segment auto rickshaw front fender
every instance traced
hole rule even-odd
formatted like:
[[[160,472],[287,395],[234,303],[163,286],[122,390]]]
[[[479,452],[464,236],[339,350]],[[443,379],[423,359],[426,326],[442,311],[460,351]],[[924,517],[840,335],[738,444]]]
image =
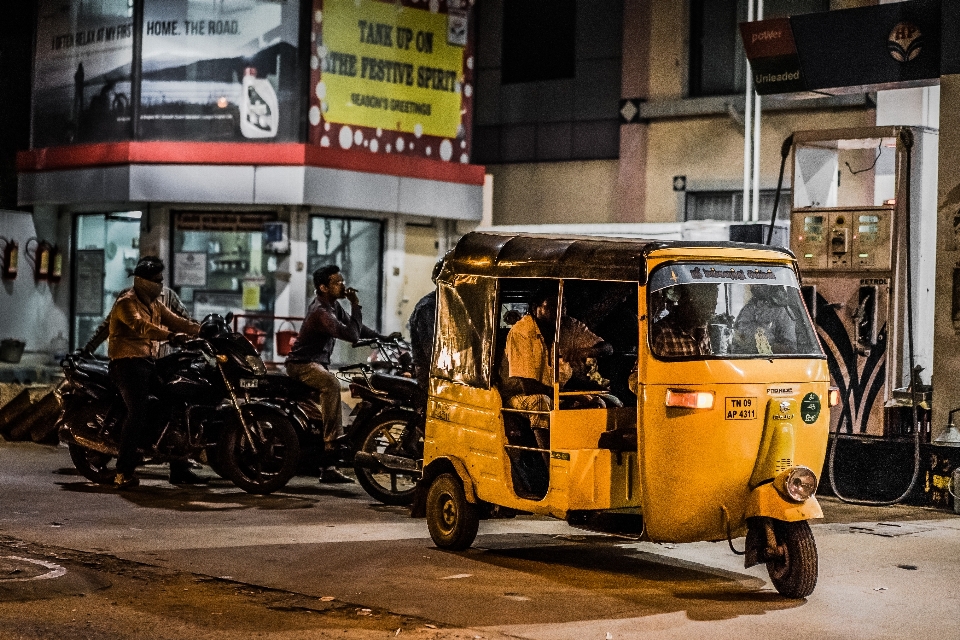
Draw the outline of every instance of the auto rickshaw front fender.
[[[766,483],[756,487],[751,493],[746,508],[745,517],[748,518],[761,516],[789,522],[819,518],[823,518],[823,512],[815,496],[809,498],[801,503],[791,502],[782,497],[776,490],[773,483]]]

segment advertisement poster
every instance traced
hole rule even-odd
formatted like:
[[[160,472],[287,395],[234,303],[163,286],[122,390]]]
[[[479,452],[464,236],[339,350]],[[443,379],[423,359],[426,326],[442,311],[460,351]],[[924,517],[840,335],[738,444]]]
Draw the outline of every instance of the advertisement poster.
[[[130,131],[130,75],[133,47],[132,9],[128,0],[39,0],[33,104],[33,144],[35,148],[76,143],[111,141],[128,138]]]
[[[297,53],[300,0],[145,0],[140,128],[144,139],[212,141],[297,141],[301,102]]]
[[[76,255],[76,306],[75,311],[77,315],[91,315],[100,316],[104,315],[104,282],[105,266],[103,250],[77,250]]]
[[[310,142],[325,147],[419,156],[445,161],[469,163],[469,138],[471,129],[474,62],[470,36],[473,0],[314,0],[311,63]]]
[[[203,288],[207,286],[207,254],[203,252],[176,252],[174,255],[174,286],[180,287],[185,286]]]

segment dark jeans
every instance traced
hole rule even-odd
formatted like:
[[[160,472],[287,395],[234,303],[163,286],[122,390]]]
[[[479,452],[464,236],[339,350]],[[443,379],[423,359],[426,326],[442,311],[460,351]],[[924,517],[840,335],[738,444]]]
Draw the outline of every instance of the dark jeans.
[[[132,474],[139,461],[137,449],[141,442],[146,425],[146,404],[155,366],[152,358],[124,358],[110,361],[109,366],[110,377],[122,396],[126,409],[126,414],[122,427],[116,469],[118,473]],[[170,464],[171,477],[187,472],[190,468],[190,463],[186,460],[172,460]]]
[[[117,473],[129,474],[135,470],[138,460],[137,448],[145,427],[146,404],[150,383],[154,370],[154,361],[149,358],[123,358],[110,361],[109,366],[110,377],[122,396],[126,409],[126,415],[123,422],[120,438],[119,451],[116,466]]]

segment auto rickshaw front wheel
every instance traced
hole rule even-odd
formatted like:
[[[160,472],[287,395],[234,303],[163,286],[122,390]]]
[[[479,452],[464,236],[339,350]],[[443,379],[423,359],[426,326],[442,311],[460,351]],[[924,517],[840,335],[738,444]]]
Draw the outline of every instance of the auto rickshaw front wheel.
[[[475,505],[467,501],[461,480],[453,474],[445,473],[440,475],[431,483],[426,502],[426,513],[428,528],[432,539],[439,548],[450,550],[463,550],[469,548],[477,535],[479,524],[479,516]]]
[[[801,599],[810,595],[816,586],[818,575],[818,554],[813,534],[807,521],[788,522],[775,520],[772,523],[778,548],[781,553],[780,557],[767,561],[766,565],[770,579],[777,591],[786,598]]]

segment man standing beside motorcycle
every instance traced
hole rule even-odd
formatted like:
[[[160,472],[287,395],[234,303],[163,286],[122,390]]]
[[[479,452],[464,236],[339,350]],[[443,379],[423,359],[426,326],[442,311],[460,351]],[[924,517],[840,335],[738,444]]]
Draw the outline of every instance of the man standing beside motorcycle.
[[[353,342],[366,338],[385,338],[381,334],[363,324],[361,308],[356,289],[347,287],[338,265],[328,265],[313,272],[316,296],[310,305],[296,341],[285,361],[286,374],[317,390],[314,399],[323,417],[325,466],[320,477],[320,483],[352,483],[351,479],[339,472],[333,464],[336,453],[335,442],[342,435],[341,388],[339,379],[329,369],[332,353],[337,339]],[[351,313],[347,313],[338,301],[345,298],[351,303]]]
[[[431,279],[435,287],[417,302],[409,319],[412,355],[418,384],[425,394],[428,390],[429,370],[433,352],[435,329],[435,321],[437,301],[436,283],[443,266],[443,259],[436,262],[432,272]]]
[[[140,483],[134,474],[138,461],[137,447],[146,421],[144,413],[151,380],[154,372],[153,343],[157,341],[167,341],[180,346],[191,336],[198,333],[200,325],[175,315],[159,300],[163,287],[163,262],[155,256],[146,256],[140,259],[133,273],[134,286],[119,296],[110,313],[108,353],[110,377],[121,393],[126,409],[121,432],[114,485],[118,490],[136,487]],[[171,461],[170,482],[174,484],[197,484],[205,482],[189,470],[189,461]]]

